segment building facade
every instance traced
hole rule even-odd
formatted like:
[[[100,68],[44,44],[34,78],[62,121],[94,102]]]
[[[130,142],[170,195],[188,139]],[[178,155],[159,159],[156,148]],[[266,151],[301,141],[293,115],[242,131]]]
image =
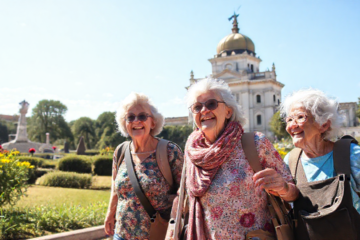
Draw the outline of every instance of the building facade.
[[[243,34],[239,33],[237,15],[232,15],[233,21],[232,33],[224,37],[217,45],[217,52],[213,58],[209,59],[212,67],[211,77],[224,80],[229,85],[236,100],[243,108],[247,122],[243,127],[245,131],[259,131],[264,133],[268,137],[273,137],[273,133],[270,130],[269,123],[281,100],[281,90],[285,85],[277,81],[276,76],[275,66],[274,63],[271,70],[260,72],[260,64],[262,60],[256,56],[255,46],[251,39]],[[190,85],[199,80],[195,78],[193,72],[191,72]]]
[[[210,76],[214,78],[221,79],[227,82],[237,102],[242,106],[247,122],[243,127],[246,132],[260,131],[264,133],[268,138],[273,139],[274,135],[270,130],[269,124],[281,101],[281,91],[284,86],[281,82],[277,81],[275,64],[273,64],[270,70],[260,72],[260,64],[262,60],[256,56],[255,45],[251,39],[245,35],[240,33],[238,28],[237,15],[234,14],[231,18],[233,22],[232,32],[226,36],[218,43],[216,53],[213,58],[209,59],[212,69]],[[343,129],[344,134],[356,136],[360,136],[360,131],[359,122],[356,116],[357,106],[356,102],[339,103],[339,111],[344,115]],[[188,124],[187,117],[176,117],[174,118],[165,118],[165,125],[183,125]],[[193,71],[191,71],[190,78],[190,85],[200,80],[194,77]]]
[[[356,114],[358,108],[357,107],[357,103],[355,102],[342,102],[344,103],[339,103],[339,111],[343,116],[344,117],[343,122],[343,126],[346,127],[354,127],[359,125],[358,120]]]

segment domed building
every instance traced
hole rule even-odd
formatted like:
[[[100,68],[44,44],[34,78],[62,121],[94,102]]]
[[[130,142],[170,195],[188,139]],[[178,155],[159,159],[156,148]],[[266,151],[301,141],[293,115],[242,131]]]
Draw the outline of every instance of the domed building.
[[[212,77],[224,80],[228,83],[238,103],[242,106],[248,121],[243,127],[245,131],[259,131],[264,133],[268,137],[272,138],[273,134],[270,130],[269,123],[273,115],[276,111],[281,99],[281,91],[284,85],[276,80],[275,64],[273,64],[271,71],[267,70],[262,72],[259,70],[261,59],[256,57],[255,44],[249,37],[239,32],[237,19],[237,15],[234,14],[229,20],[233,19],[233,24],[232,33],[224,37],[217,45],[216,54],[213,58],[209,59],[212,66]],[[191,73],[190,84],[194,83],[200,79],[195,79],[192,71]]]

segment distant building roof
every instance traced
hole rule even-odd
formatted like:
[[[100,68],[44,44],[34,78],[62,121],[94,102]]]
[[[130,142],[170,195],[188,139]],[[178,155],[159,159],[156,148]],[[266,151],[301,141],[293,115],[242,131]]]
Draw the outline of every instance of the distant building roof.
[[[0,119],[7,121],[13,122],[17,122],[19,118],[19,115],[4,115],[0,114]]]
[[[357,103],[355,102],[343,102],[339,103],[339,109],[341,109],[351,107],[357,107]]]
[[[184,117],[175,117],[165,118],[165,125],[188,125],[189,123],[188,117],[186,116]]]

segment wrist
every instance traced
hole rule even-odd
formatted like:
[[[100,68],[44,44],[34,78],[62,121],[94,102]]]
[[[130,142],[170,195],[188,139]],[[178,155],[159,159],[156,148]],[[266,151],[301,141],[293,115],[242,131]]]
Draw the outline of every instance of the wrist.
[[[290,189],[290,188],[289,184],[285,181],[284,182],[284,186],[281,190],[277,192],[281,197],[284,196],[285,196],[289,193]]]

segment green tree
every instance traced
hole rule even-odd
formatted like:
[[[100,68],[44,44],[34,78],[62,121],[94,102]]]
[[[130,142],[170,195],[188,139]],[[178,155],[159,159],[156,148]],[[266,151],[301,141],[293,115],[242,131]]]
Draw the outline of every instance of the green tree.
[[[9,131],[8,133],[8,128],[5,121],[4,120],[0,120],[0,144],[6,142],[8,142],[8,137]]]
[[[98,141],[95,148],[102,149],[106,147],[110,147],[114,148],[119,144],[126,140],[126,138],[122,136],[118,131],[117,133],[117,127],[115,119],[115,113],[111,112],[105,112],[101,114],[100,114],[95,123],[95,133],[97,137]]]
[[[275,135],[278,139],[284,138],[288,138],[289,136],[289,135],[286,131],[286,124],[281,117],[279,111],[277,111],[273,116],[271,119],[270,124],[270,129]]]
[[[95,146],[96,142],[95,127],[94,121],[88,117],[82,117],[76,120],[75,120],[71,128],[75,141],[76,145],[82,135],[84,137],[85,145],[87,149],[91,149]]]
[[[163,138],[174,142],[177,144],[184,150],[185,145],[188,137],[191,133],[193,130],[192,126],[190,125],[186,125],[182,126],[166,126],[164,127],[162,132],[158,135],[159,138]]]
[[[0,122],[0,144],[9,141],[9,134],[16,134],[16,132],[17,122],[8,121],[1,119]]]
[[[64,118],[64,116],[67,110],[67,107],[59,101],[51,100],[41,100],[35,107],[32,111],[32,115],[28,122],[28,129],[29,139],[40,142],[46,142],[46,132],[50,133],[50,139],[52,143],[57,139],[66,139],[70,141],[73,141],[73,136],[69,127]]]

